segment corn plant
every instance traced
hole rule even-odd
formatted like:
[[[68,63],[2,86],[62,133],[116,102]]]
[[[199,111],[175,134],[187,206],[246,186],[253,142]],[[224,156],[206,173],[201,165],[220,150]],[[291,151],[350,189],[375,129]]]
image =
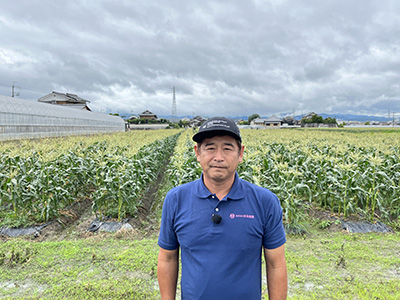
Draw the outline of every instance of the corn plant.
[[[118,218],[125,206],[123,202],[133,197],[129,194],[123,194],[125,186],[130,185],[135,186],[141,179],[135,177],[133,182],[125,176],[123,170],[126,157],[133,157],[140,148],[149,143],[154,143],[176,133],[176,131],[161,130],[154,134],[146,132],[140,132],[110,135],[101,135],[87,138],[79,137],[65,139],[65,145],[62,139],[44,139],[39,143],[35,141],[21,141],[17,143],[9,143],[1,145],[0,160],[0,223],[13,223],[13,220],[23,219],[29,222],[44,222],[58,217],[60,211],[76,202],[81,198],[92,198],[97,189],[109,193],[114,193],[114,189],[108,190],[98,183],[103,182],[109,187],[112,181],[119,192],[118,196],[112,198],[111,202],[117,200],[119,204]],[[113,204],[106,203],[105,207],[113,207]],[[145,168],[147,173],[150,171]],[[115,184],[118,179],[119,183]]]
[[[286,220],[290,223],[296,223],[303,206],[309,203],[346,217],[354,213],[360,213],[373,222],[377,217],[385,220],[396,219],[399,215],[400,196],[399,191],[399,132],[391,131],[389,137],[391,141],[383,137],[387,133],[381,132],[382,136],[378,136],[376,132],[350,131],[295,130],[296,134],[291,131],[265,131],[256,133],[250,131],[244,134],[250,154],[245,157],[245,166],[256,164],[263,167],[245,167],[244,174],[249,181],[255,175],[261,184],[276,192],[281,200]],[[256,157],[251,153],[259,153]],[[254,174],[253,169],[259,173]]]
[[[167,173],[174,186],[176,186],[198,179],[201,173],[201,169],[194,152],[194,143],[192,139],[193,132],[190,130],[186,130],[179,138],[176,145],[173,157],[171,159],[169,167]]]
[[[0,223],[7,219],[29,218],[35,221],[45,221],[57,217],[60,210],[85,197],[93,200],[93,211],[98,217],[109,216],[120,218],[135,214],[148,188],[161,168],[165,166],[168,156],[174,151],[167,173],[174,186],[198,179],[202,171],[193,151],[192,130],[182,132],[177,141],[176,131],[159,130],[88,137],[76,137],[64,139],[44,139],[39,142],[25,141],[0,145]],[[277,194],[281,201],[286,225],[294,227],[301,222],[306,208],[310,206],[318,207],[344,217],[357,213],[372,221],[378,219],[390,222],[400,217],[400,132],[395,130],[378,131],[354,130],[309,130],[242,130],[243,143],[246,147],[244,159],[238,169],[239,175],[246,180],[265,187]]]
[[[179,136],[175,135],[142,147],[133,157],[111,156],[102,159],[100,166],[96,174],[95,191],[93,195],[93,210],[100,219],[104,216],[117,217],[119,220],[124,217],[135,214],[149,186],[156,178],[160,169],[165,163],[169,155],[172,151]]]

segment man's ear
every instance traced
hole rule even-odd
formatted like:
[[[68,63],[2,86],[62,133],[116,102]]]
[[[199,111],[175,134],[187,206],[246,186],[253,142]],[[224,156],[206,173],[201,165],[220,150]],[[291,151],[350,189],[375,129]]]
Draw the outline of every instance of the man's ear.
[[[199,158],[200,154],[200,150],[197,144],[195,146],[194,144],[194,149],[197,159],[198,162],[200,162]]]
[[[242,145],[241,148],[239,156],[239,162],[242,162],[244,153],[244,147],[246,146]]]

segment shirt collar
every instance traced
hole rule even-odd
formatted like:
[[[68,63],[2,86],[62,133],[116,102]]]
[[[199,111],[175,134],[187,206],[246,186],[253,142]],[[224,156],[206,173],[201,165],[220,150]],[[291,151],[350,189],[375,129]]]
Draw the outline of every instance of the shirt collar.
[[[235,172],[235,179],[233,184],[227,196],[226,197],[227,200],[239,200],[244,198],[243,184],[240,179],[237,172]],[[207,188],[204,184],[203,179],[203,172],[200,179],[196,181],[196,193],[197,197],[202,198],[207,198],[211,196],[212,194]]]

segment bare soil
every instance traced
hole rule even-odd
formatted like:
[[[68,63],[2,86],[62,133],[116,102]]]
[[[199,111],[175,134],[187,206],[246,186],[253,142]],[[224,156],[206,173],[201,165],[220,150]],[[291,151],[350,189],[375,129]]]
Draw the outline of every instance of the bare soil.
[[[338,216],[327,211],[324,211],[320,209],[316,208],[311,208],[308,212],[309,217],[313,219],[317,219],[323,221],[335,221],[338,217]],[[329,232],[337,232],[344,231],[344,230],[340,224],[333,223],[330,225],[326,228]]]

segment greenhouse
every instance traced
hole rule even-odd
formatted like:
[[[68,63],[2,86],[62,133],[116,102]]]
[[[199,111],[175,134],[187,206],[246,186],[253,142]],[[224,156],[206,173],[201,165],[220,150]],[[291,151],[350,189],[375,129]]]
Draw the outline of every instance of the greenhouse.
[[[114,132],[125,130],[125,123],[123,119],[116,116],[81,110],[75,108],[65,107],[58,105],[54,105],[0,95],[0,140],[7,140],[48,137],[90,134]]]

